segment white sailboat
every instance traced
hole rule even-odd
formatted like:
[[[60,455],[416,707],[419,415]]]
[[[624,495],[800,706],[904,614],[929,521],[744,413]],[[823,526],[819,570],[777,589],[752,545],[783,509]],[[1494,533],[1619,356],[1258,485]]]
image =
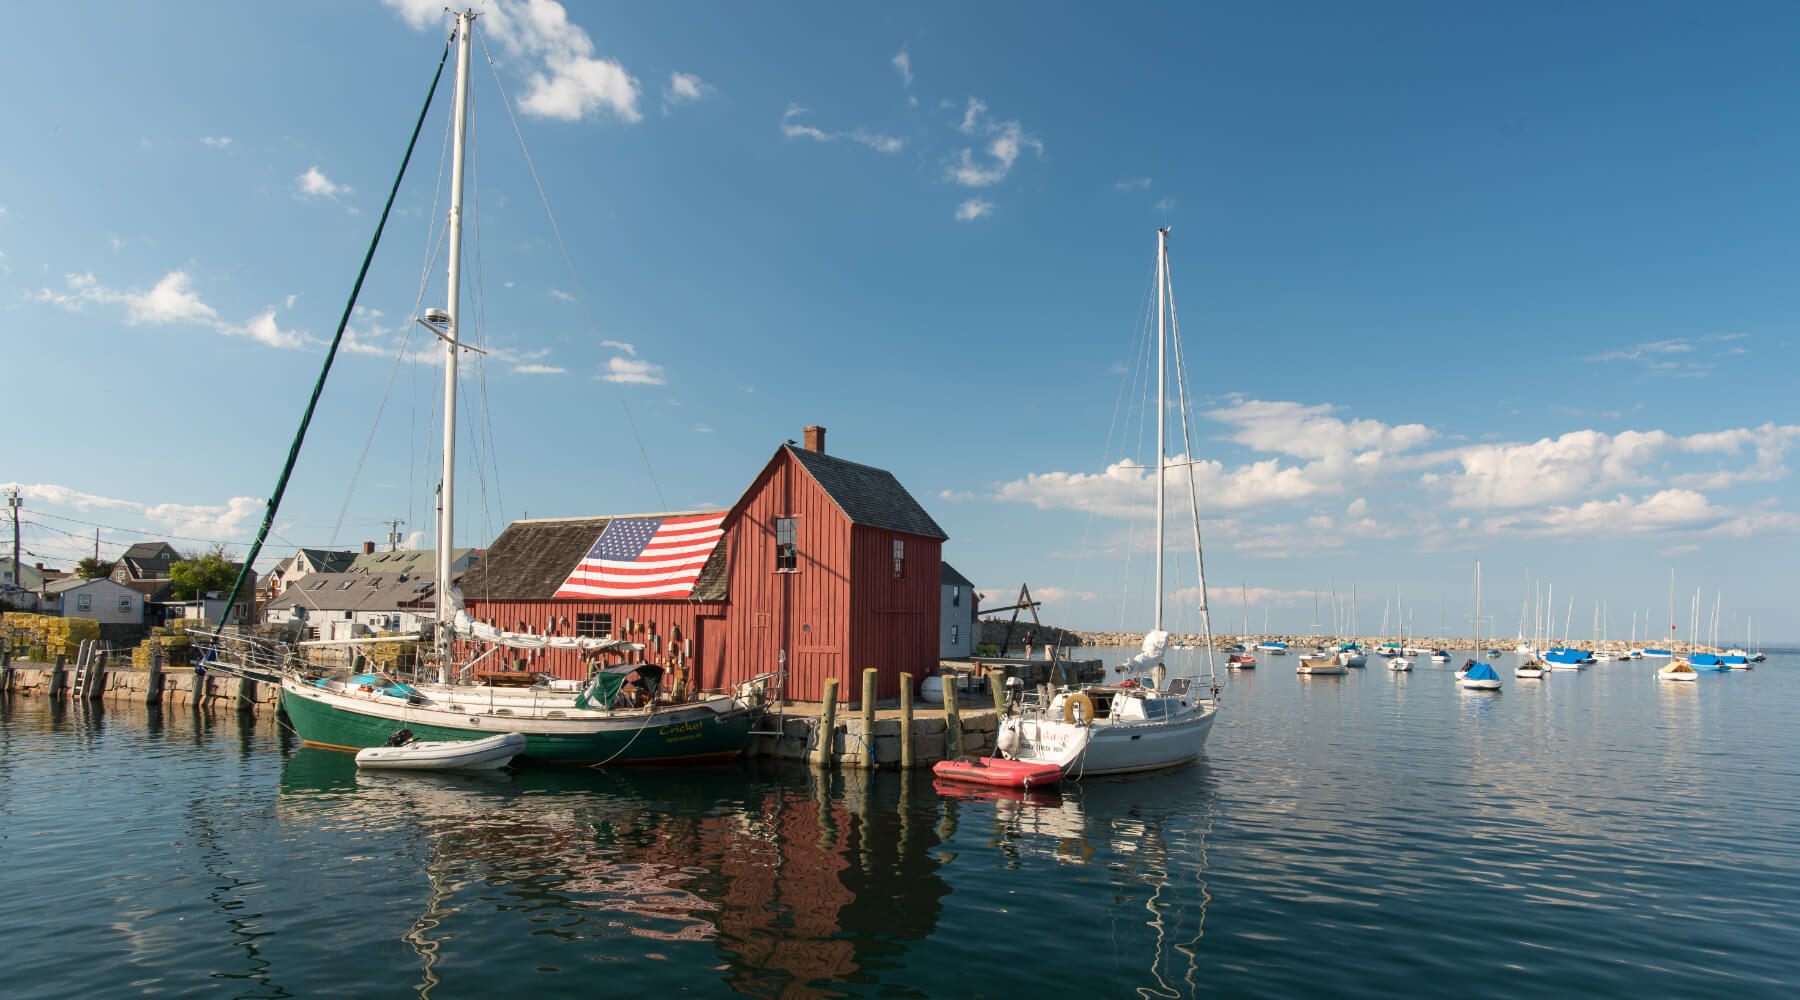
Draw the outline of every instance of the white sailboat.
[[[1165,332],[1165,321],[1173,316],[1169,291],[1168,228],[1160,228],[1157,237],[1158,334],[1158,376],[1154,622],[1137,655],[1119,669],[1130,676],[1119,682],[1061,688],[1046,701],[1013,700],[995,738],[998,749],[1011,760],[1058,765],[1067,777],[1149,771],[1187,763],[1199,756],[1218,711],[1220,690],[1211,667],[1214,654],[1201,545],[1196,492],[1190,462],[1183,465],[1187,475],[1202,623],[1208,657],[1210,692],[1193,692],[1191,678],[1173,678],[1165,686],[1161,656],[1169,635],[1164,629],[1165,494],[1169,468],[1167,442],[1167,349],[1173,342],[1183,438],[1188,457],[1194,454],[1188,428],[1186,383],[1177,329],[1173,341]]]

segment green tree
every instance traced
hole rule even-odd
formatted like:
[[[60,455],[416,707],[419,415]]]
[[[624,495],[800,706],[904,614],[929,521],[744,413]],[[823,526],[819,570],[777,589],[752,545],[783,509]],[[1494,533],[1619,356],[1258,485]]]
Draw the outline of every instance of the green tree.
[[[85,557],[77,563],[75,571],[76,575],[85,579],[103,578],[109,576],[114,566],[113,562],[104,562],[95,557]]]
[[[226,558],[223,545],[217,545],[210,552],[197,557],[174,562],[170,569],[172,596],[177,600],[188,600],[207,592],[228,592],[237,577],[238,567]]]

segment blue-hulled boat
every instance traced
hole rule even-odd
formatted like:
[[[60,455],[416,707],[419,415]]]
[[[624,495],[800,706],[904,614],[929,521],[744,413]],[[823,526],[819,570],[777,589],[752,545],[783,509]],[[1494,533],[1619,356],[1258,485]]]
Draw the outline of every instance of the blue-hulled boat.
[[[1721,657],[1714,654],[1692,654],[1686,661],[1692,668],[1698,671],[1723,671],[1729,669]]]
[[[1643,656],[1649,658],[1668,658],[1674,655],[1672,650],[1659,648],[1647,648],[1641,651]]]
[[[1544,661],[1552,670],[1579,670],[1584,664],[1592,662],[1591,657],[1585,651],[1563,648],[1549,650],[1544,656]]]

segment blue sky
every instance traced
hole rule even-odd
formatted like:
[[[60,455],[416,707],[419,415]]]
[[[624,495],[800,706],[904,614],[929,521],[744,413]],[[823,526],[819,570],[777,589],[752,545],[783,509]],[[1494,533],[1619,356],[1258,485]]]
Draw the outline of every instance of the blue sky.
[[[1800,72],[1785,49],[1800,14],[1785,5],[1530,4],[1483,10],[1422,3],[869,8],[859,5],[587,7],[499,0],[479,23],[467,309],[491,355],[466,371],[459,542],[485,545],[509,519],[729,505],[778,444],[821,422],[833,453],[893,470],[953,536],[946,555],[995,600],[1028,580],[1055,621],[1100,629],[1144,623],[1149,487],[1137,425],[1144,304],[1157,225],[1173,225],[1173,279],[1190,375],[1206,559],[1221,625],[1241,621],[1237,585],[1250,589],[1252,627],[1306,630],[1318,592],[1357,585],[1365,630],[1398,590],[1422,629],[1468,621],[1474,559],[1484,562],[1484,612],[1514,633],[1528,572],[1573,600],[1579,637],[1604,599],[1616,635],[1644,610],[1666,627],[1670,567],[1684,635],[1693,588],[1775,639],[1800,639],[1792,563],[1800,512],[1787,462],[1800,436],[1790,385],[1800,304],[1800,155],[1791,121]],[[57,566],[91,550],[94,523],[106,556],[147,537],[243,544],[253,533],[449,29],[440,3],[215,4],[147,15],[135,5],[13,11],[6,157],[0,159],[0,321],[15,407],[0,477],[25,488],[26,548]],[[429,538],[437,367],[400,349],[425,277],[425,305],[442,299],[440,164],[449,94],[445,78],[268,553],[384,537],[388,517]],[[571,275],[511,128],[510,101],[574,267]]]

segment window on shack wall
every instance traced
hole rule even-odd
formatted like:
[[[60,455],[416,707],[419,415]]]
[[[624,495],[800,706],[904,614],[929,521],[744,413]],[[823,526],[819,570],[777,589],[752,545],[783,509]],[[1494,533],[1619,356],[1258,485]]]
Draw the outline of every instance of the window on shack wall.
[[[575,617],[576,637],[599,638],[610,638],[612,634],[612,619],[610,613],[578,613]]]
[[[895,540],[893,544],[893,578],[897,580],[904,578],[904,540]]]
[[[792,572],[797,570],[797,518],[776,518],[776,572]]]

